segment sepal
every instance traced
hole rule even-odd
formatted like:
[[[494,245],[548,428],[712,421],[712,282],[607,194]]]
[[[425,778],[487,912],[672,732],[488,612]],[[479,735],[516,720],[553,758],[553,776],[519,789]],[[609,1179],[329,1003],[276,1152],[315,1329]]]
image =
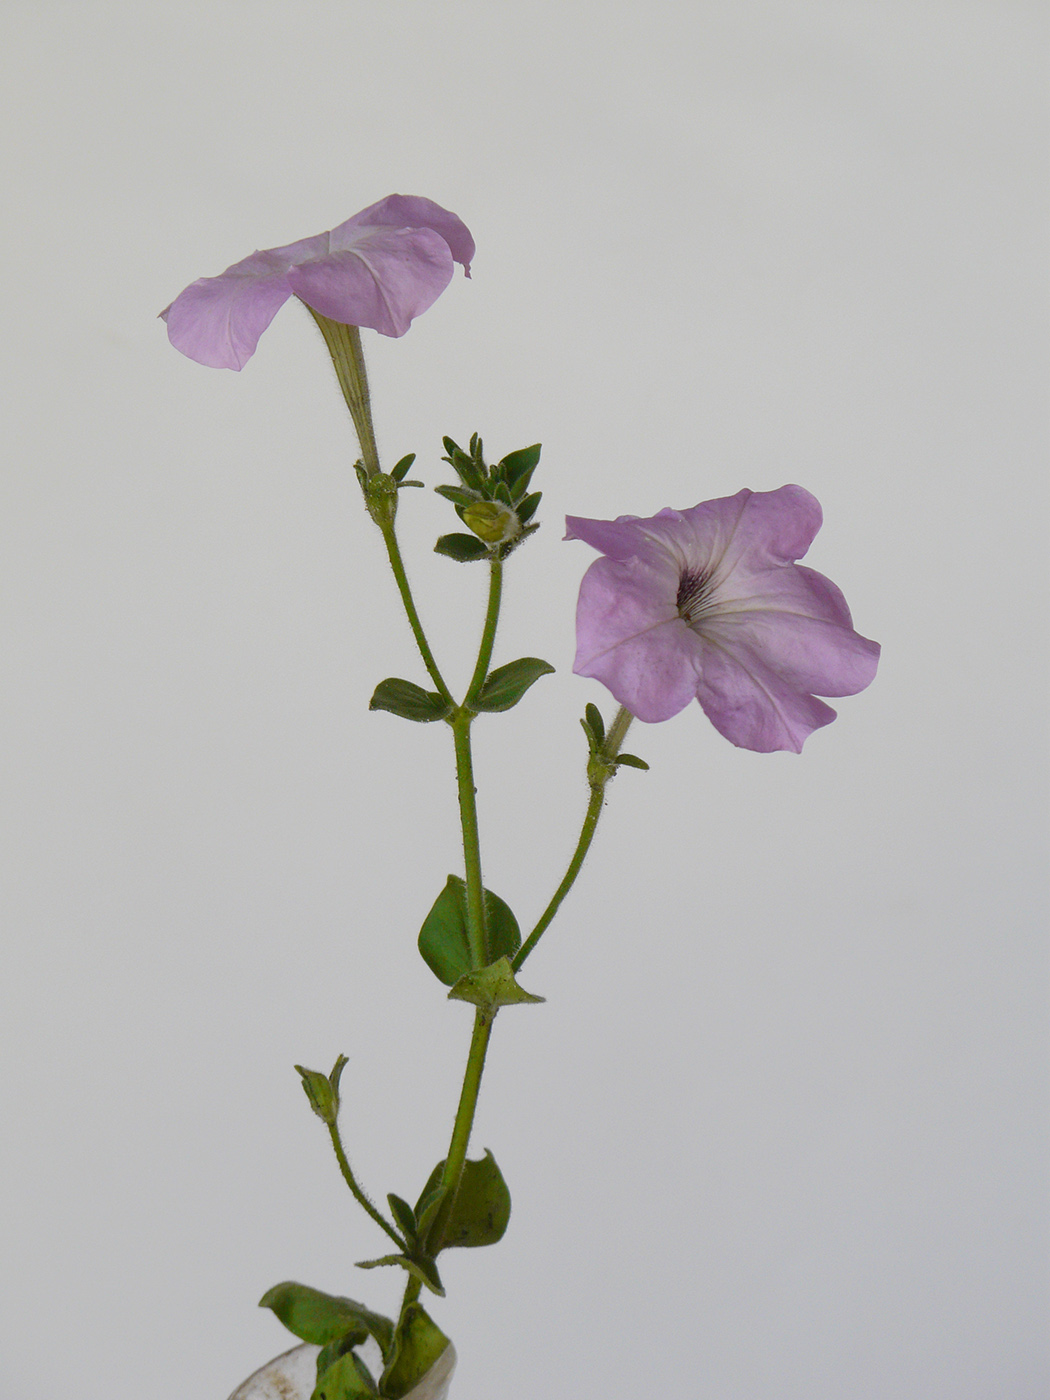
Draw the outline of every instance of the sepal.
[[[403,483],[416,458],[416,453],[409,453],[398,461],[389,473],[392,478],[399,483]]]
[[[650,766],[647,762],[636,756],[631,754],[621,754],[616,757],[615,762],[617,766],[623,765],[646,771],[648,771]]]

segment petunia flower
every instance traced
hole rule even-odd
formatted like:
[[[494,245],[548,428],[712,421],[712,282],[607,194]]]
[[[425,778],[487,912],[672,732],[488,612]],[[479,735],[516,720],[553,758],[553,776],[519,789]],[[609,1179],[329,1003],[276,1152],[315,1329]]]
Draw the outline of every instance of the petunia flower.
[[[567,539],[581,539],[606,555],[592,564],[582,580],[578,603],[576,673],[602,681],[621,705],[645,722],[668,720],[695,698],[718,731],[737,746],[760,752],[800,750],[809,733],[831,722],[837,713],[817,696],[845,696],[861,691],[874,679],[881,647],[853,630],[850,613],[840,590],[824,576],[795,562],[804,555],[823,522],[819,502],[803,488],[789,484],[771,492],[742,491],[680,512],[666,508],[648,520],[625,515],[613,521],[567,518]]]
[[[162,313],[172,345],[203,365],[240,370],[255,351],[259,338],[285,301],[294,294],[320,315],[336,323],[371,328],[391,337],[403,336],[413,319],[431,306],[452,279],[455,261],[462,265],[467,276],[476,245],[460,218],[426,198],[392,195],[367,208],[330,231],[281,247],[257,251],[216,277],[194,281]]]

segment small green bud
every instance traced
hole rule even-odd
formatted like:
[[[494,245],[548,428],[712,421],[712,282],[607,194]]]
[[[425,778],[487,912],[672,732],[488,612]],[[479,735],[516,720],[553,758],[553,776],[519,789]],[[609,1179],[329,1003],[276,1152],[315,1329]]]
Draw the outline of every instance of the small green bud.
[[[521,532],[520,521],[515,511],[499,501],[476,501],[463,510],[461,518],[471,531],[487,544],[496,545],[516,539]]]
[[[296,1065],[295,1068],[301,1077],[304,1090],[314,1112],[329,1126],[334,1126],[337,1118],[339,1103],[337,1088],[328,1077],[321,1073]]]

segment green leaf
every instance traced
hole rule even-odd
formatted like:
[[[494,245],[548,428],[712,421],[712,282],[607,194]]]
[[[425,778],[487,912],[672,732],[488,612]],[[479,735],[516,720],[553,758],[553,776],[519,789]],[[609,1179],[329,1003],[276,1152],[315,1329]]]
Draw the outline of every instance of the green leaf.
[[[624,765],[646,771],[649,771],[649,764],[637,756],[630,754],[619,754],[615,760],[617,766]]]
[[[449,875],[445,886],[435,901],[421,927],[418,939],[419,950],[424,960],[438,979],[450,987],[472,966],[466,925],[464,889],[463,881],[455,876]]]
[[[409,681],[398,678],[388,678],[378,685],[369,704],[369,710],[385,710],[414,722],[431,722],[444,719],[452,712],[452,708],[438,693],[428,691]]]
[[[512,489],[524,490],[529,476],[535,469],[541,456],[541,443],[517,450],[504,456],[498,465],[502,470],[503,478]]]
[[[545,998],[528,993],[517,983],[509,958],[505,956],[485,968],[464,974],[456,982],[448,994],[449,998],[467,1001],[493,1015],[500,1006],[516,1004],[542,1003]]]
[[[467,932],[466,893],[464,881],[459,876],[449,875],[445,886],[435,901],[420,930],[418,946],[424,960],[441,982],[450,987],[472,969],[470,948]],[[493,957],[513,956],[522,941],[516,918],[505,902],[486,889],[485,901],[489,948]]]
[[[387,1199],[395,1221],[410,1242],[414,1240],[417,1233],[417,1224],[415,1214],[411,1206],[400,1197],[392,1193],[388,1193]]]
[[[359,1334],[357,1341],[363,1341],[367,1335],[372,1335],[384,1350],[389,1346],[394,1324],[390,1319],[373,1313],[351,1299],[327,1294],[299,1283],[288,1281],[274,1286],[260,1300],[259,1306],[271,1308],[285,1327],[302,1340],[322,1347],[349,1334]]]
[[[492,1154],[487,1149],[484,1158],[465,1162],[455,1203],[445,1229],[441,1247],[480,1247],[496,1243],[505,1234],[511,1210],[510,1193]],[[420,1198],[421,1203],[441,1180],[446,1163],[443,1159],[433,1170]]]
[[[459,562],[472,562],[487,557],[488,549],[476,536],[462,533],[454,533],[440,536],[435,545],[435,552],[452,558]]]
[[[338,1356],[322,1373],[319,1360],[317,1383],[310,1400],[369,1400],[379,1394],[374,1380],[364,1363],[350,1350]]]
[[[419,1303],[412,1303],[405,1308],[399,1320],[392,1354],[380,1380],[380,1394],[393,1400],[399,1400],[413,1389],[433,1366],[449,1345],[449,1339],[433,1322]]]
[[[369,1269],[386,1266],[398,1266],[403,1268],[439,1296],[444,1296],[445,1291],[441,1282],[434,1259],[422,1253],[416,1253],[411,1256],[404,1254],[393,1254],[370,1260],[356,1262],[356,1268]]]
[[[411,452],[399,460],[391,470],[390,475],[399,483],[403,481],[415,460],[416,454]]]
[[[499,712],[508,710],[517,704],[530,687],[543,675],[553,673],[555,668],[545,661],[532,657],[525,657],[502,666],[489,673],[478,696],[471,704],[476,711]]]

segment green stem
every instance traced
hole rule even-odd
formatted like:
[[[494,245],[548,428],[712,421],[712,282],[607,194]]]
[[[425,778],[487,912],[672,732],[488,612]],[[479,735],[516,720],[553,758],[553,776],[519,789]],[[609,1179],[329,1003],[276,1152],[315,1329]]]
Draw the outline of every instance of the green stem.
[[[578,842],[564,878],[535,926],[512,960],[512,968],[517,971],[532,951],[557,912],[562,902],[576,880],[592,842],[603,807],[606,784],[616,771],[613,761],[622,747],[627,731],[634,716],[624,708],[620,707],[598,753],[593,755],[588,767],[591,794]]]
[[[488,1045],[495,1013],[487,1013],[478,1008],[475,1014],[473,1033],[451,1140],[442,1177],[442,1184],[447,1187],[448,1193],[435,1219],[428,1236],[428,1250],[435,1254],[441,1247],[443,1234],[453,1210],[466,1158]]]
[[[360,445],[365,473],[370,478],[379,474],[381,470],[378,457],[371,412],[369,391],[359,327],[336,322],[307,306],[324,338],[334,366],[338,381],[352,418]]]
[[[458,790],[465,859],[467,931],[473,967],[480,968],[489,962],[480,848],[469,728],[474,717],[470,705],[482,688],[488,672],[498,622],[502,590],[502,561],[496,554],[490,560],[490,584],[486,616],[476,664],[464,704],[458,708],[452,721],[455,746]],[[477,1008],[462,1088],[442,1178],[447,1194],[429,1232],[428,1246],[434,1254],[441,1248],[443,1234],[451,1217],[465,1164],[487,1050],[495,1013]]]
[[[455,702],[441,674],[427,640],[416,608],[400,551],[393,518],[380,524],[389,559],[408,619],[423,662],[440,695],[451,707]]]
[[[386,1232],[402,1251],[406,1248],[405,1242],[381,1214],[358,1185],[342,1145],[337,1126],[333,1122],[328,1128],[342,1174],[356,1200],[378,1225]]]
[[[464,707],[459,707],[451,721],[454,735],[458,792],[465,860],[467,933],[473,968],[487,966],[486,923],[481,866],[480,846],[470,739],[471,713]]]
[[[476,664],[464,704],[469,707],[480,692],[487,676],[493,648],[501,603],[503,563],[499,555],[492,555],[490,562],[490,577],[488,602],[482,636]]]

